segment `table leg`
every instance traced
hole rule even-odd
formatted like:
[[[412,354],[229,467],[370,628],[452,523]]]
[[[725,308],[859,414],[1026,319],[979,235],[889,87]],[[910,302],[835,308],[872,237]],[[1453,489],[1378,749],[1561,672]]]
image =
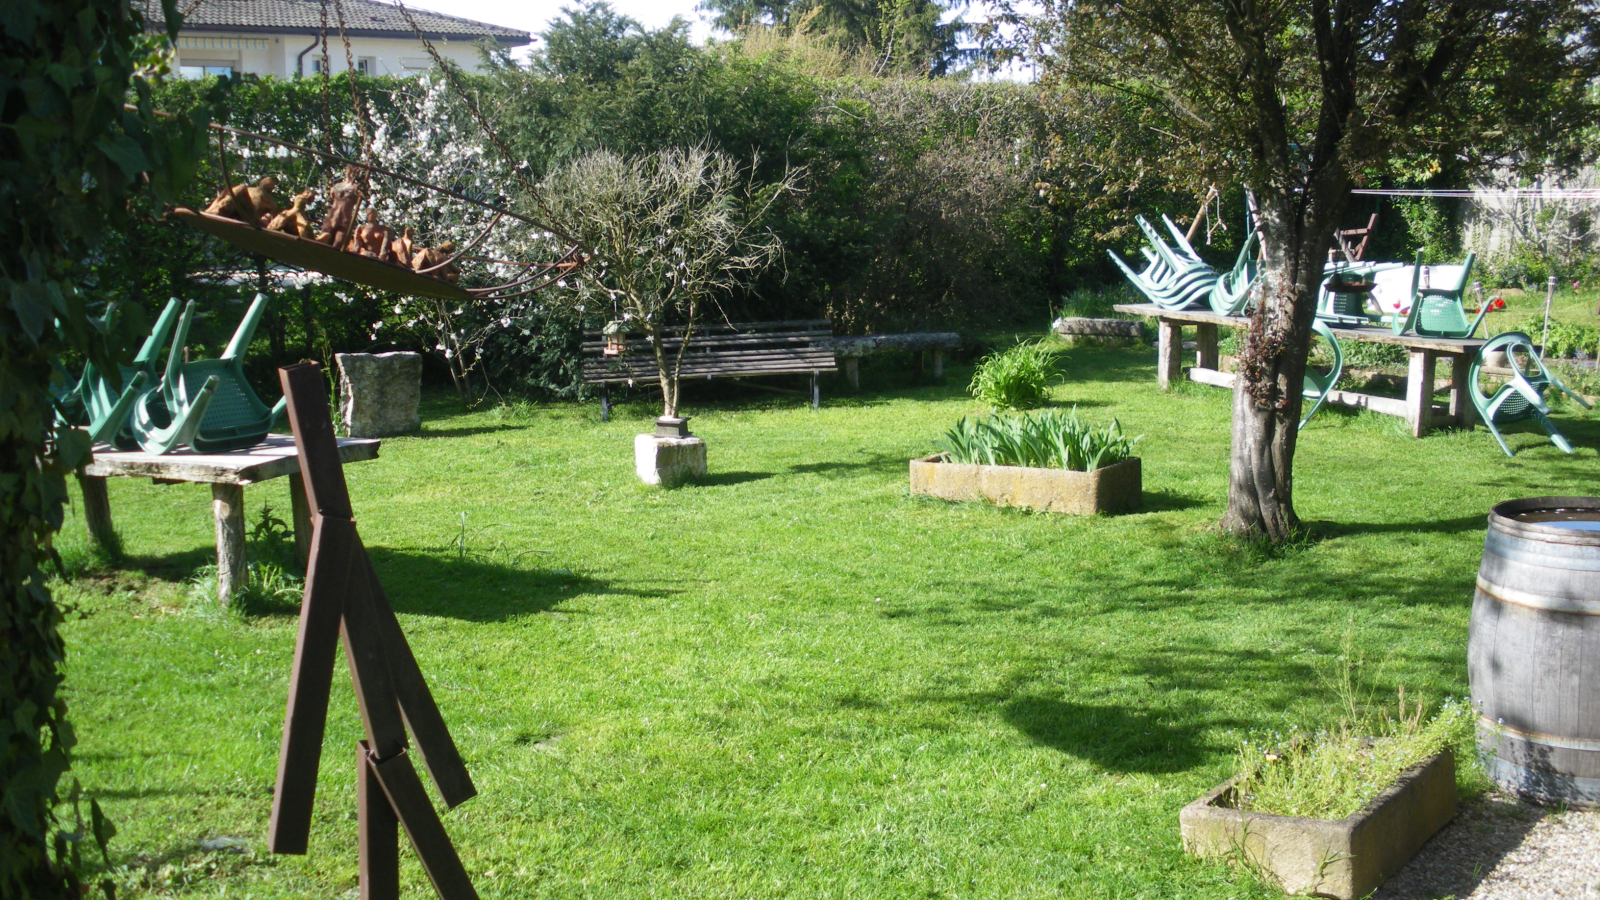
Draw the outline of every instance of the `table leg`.
[[[213,484],[212,488],[218,559],[218,600],[223,605],[228,605],[237,589],[248,583],[248,572],[246,567],[243,498],[243,486],[228,484]]]
[[[1162,319],[1157,323],[1158,335],[1158,384],[1163,389],[1169,388],[1172,381],[1181,376],[1181,353],[1182,347],[1181,326],[1177,323]]]
[[[853,357],[847,357],[842,360],[844,367],[844,373],[851,390],[859,390],[860,374],[859,375],[860,362],[859,358]]]
[[[944,357],[944,349],[934,349],[932,352],[932,376],[935,380],[942,379],[943,375]]]
[[[113,526],[106,480],[102,477],[89,476],[79,473],[78,478],[83,498],[83,514],[90,544],[92,548],[114,555],[120,551],[119,542]]]
[[[1434,350],[1411,350],[1407,382],[1407,398],[1408,418],[1414,437],[1422,437],[1428,433],[1431,424],[1432,398],[1436,358]]]
[[[298,561],[303,568],[308,565],[312,534],[311,516],[304,483],[300,473],[296,472],[289,475],[289,483],[292,519],[292,527]]]
[[[1468,354],[1458,354],[1451,357],[1452,377],[1449,397],[1450,413],[1458,427],[1464,430],[1472,430],[1476,422],[1476,410],[1471,400],[1468,384],[1472,359]]]
[[[1219,369],[1219,349],[1218,326],[1213,323],[1200,323],[1196,325],[1197,367],[1215,370]]]

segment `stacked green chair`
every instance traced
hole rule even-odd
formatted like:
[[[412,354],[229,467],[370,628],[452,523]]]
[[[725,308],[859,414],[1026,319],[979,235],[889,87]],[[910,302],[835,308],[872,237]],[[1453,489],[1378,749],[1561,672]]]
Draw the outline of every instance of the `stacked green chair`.
[[[246,448],[262,442],[286,408],[286,397],[269,409],[257,396],[244,376],[242,361],[266,308],[268,297],[257,294],[221,358],[187,363],[181,368],[185,389],[192,391],[210,377],[217,380],[216,392],[191,443],[196,451],[217,452]]]
[[[215,376],[208,377],[200,388],[191,395],[183,377],[183,349],[194,312],[194,301],[188,301],[178,324],[161,383],[156,387],[143,392],[135,403],[131,425],[139,447],[151,454],[166,454],[192,441],[216,391],[218,380]]]
[[[1251,231],[1239,253],[1234,268],[1230,271],[1222,274],[1212,289],[1208,298],[1212,310],[1220,314],[1233,316],[1242,314],[1249,303],[1251,291],[1260,276],[1259,266],[1252,256],[1258,237],[1258,232]]]
[[[129,418],[139,397],[156,376],[156,362],[178,315],[179,301],[174,298],[167,305],[129,366],[119,366],[121,385],[116,386],[91,363],[86,364],[77,385],[61,399],[68,410],[71,424],[86,425],[92,443],[105,443],[125,451],[139,446],[129,425]],[[106,320],[110,319],[115,305],[107,309]]]
[[[1551,422],[1544,396],[1552,388],[1570,396],[1586,409],[1592,408],[1590,404],[1558,380],[1542,362],[1529,336],[1520,332],[1508,332],[1496,336],[1484,344],[1469,369],[1469,392],[1476,410],[1507,456],[1514,456],[1497,426],[1532,419],[1537,420],[1552,442],[1565,453],[1573,453],[1573,447]],[[1486,356],[1495,351],[1503,352],[1512,373],[1510,380],[1490,395],[1484,394],[1479,380]],[[1528,361],[1530,371],[1524,369],[1521,359]]]
[[[1149,265],[1141,272],[1137,272],[1113,251],[1107,251],[1113,260],[1135,286],[1153,302],[1162,308],[1175,311],[1205,304],[1212,289],[1220,277],[1216,271],[1196,255],[1193,249],[1173,227],[1174,236],[1178,238],[1178,249],[1170,248],[1146,219],[1140,216],[1135,218],[1149,245],[1141,250]]]
[[[1315,334],[1322,337],[1331,349],[1333,360],[1331,369],[1325,374],[1318,373],[1308,366],[1304,379],[1303,392],[1303,399],[1313,401],[1311,407],[1304,415],[1297,428],[1303,429],[1336,386],[1342,373],[1342,350],[1329,325],[1318,318],[1311,323]]]
[[[1475,319],[1468,320],[1463,301],[1476,255],[1468,253],[1457,283],[1449,286],[1419,287],[1423,256],[1419,252],[1413,272],[1410,308],[1392,319],[1395,335],[1411,332],[1425,337],[1470,338],[1476,331],[1488,311],[1487,304],[1479,311]]]

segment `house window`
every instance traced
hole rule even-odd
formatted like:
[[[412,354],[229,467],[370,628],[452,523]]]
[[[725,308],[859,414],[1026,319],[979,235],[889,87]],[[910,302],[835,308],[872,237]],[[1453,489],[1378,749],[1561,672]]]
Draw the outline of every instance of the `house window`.
[[[209,77],[218,77],[227,78],[233,74],[235,67],[231,64],[194,61],[196,62],[178,65],[178,73],[182,79],[199,79]]]
[[[362,57],[357,60],[357,71],[363,75],[372,75],[376,74],[376,59],[371,57]]]
[[[323,62],[320,58],[312,59],[311,70],[313,74],[323,74]]]

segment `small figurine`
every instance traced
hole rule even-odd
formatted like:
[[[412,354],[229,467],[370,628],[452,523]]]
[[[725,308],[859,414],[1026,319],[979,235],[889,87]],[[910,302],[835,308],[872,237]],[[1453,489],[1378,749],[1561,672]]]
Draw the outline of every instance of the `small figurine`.
[[[329,190],[328,210],[315,238],[319,242],[343,249],[348,247],[353,232],[358,209],[365,198],[362,169],[350,164],[345,170],[343,179]]]
[[[369,209],[366,214],[366,222],[355,230],[352,240],[354,252],[382,260],[387,259],[390,252],[390,229],[378,223],[377,211]]]
[[[454,241],[447,241],[435,247],[418,249],[411,261],[412,268],[420,273],[453,283],[459,279],[459,270],[453,263],[425,272],[424,270],[439,266],[447,260],[455,251]]]
[[[280,209],[270,193],[277,187],[273,176],[264,176],[254,187],[242,182],[218,194],[204,212],[209,214],[266,226],[273,215]]]
[[[316,198],[316,190],[308,189],[293,196],[290,208],[272,217],[267,225],[269,231],[280,231],[308,239],[313,238],[314,230],[305,210],[306,206]]]
[[[399,237],[393,240],[390,245],[390,251],[393,263],[409,266],[414,252],[413,226],[407,225],[403,229]]]

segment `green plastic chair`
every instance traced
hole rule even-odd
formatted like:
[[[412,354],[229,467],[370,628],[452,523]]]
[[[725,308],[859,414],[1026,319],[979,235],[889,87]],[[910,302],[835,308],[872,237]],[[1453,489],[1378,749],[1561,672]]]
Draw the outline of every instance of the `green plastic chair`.
[[[1491,432],[1507,456],[1514,456],[1499,430],[1499,425],[1534,419],[1538,421],[1554,445],[1569,454],[1573,452],[1571,444],[1555,427],[1549,418],[1549,410],[1544,401],[1545,394],[1551,387],[1570,396],[1586,409],[1593,408],[1587,401],[1567,387],[1546,368],[1535,349],[1530,336],[1520,332],[1508,332],[1496,336],[1483,345],[1469,369],[1469,393],[1479,416]],[[1480,375],[1487,353],[1503,351],[1513,375],[1491,395],[1486,395],[1480,387]],[[1531,372],[1524,369],[1519,354],[1530,363]]]
[[[79,382],[62,400],[69,411],[68,423],[86,426],[92,443],[106,443],[124,451],[139,446],[128,424],[136,401],[156,376],[156,362],[178,316],[179,301],[174,297],[168,303],[130,365],[118,367],[121,378],[120,386],[113,386],[108,378],[92,364],[86,364]],[[104,318],[109,321],[116,305],[111,303]]]
[[[217,380],[216,392],[191,443],[196,451],[218,452],[252,447],[265,438],[286,408],[287,400],[283,397],[271,409],[261,401],[250,386],[242,370],[242,361],[266,308],[268,298],[258,292],[221,358],[191,362],[182,366],[182,378],[185,389],[193,391],[209,377]]]
[[[184,382],[182,355],[194,309],[194,301],[188,301],[178,324],[161,383],[141,394],[134,405],[131,427],[140,449],[153,454],[166,454],[192,441],[217,389],[218,378],[209,376],[192,397]]]
[[[1471,338],[1488,312],[1487,304],[1482,308],[1475,319],[1468,320],[1463,301],[1476,255],[1469,252],[1464,262],[1458,284],[1446,287],[1419,288],[1423,254],[1418,253],[1413,271],[1410,309],[1392,318],[1395,335],[1411,332],[1426,337]]]
[[[1322,337],[1328,344],[1332,352],[1333,362],[1331,369],[1325,374],[1319,373],[1308,366],[1304,379],[1303,398],[1314,401],[1297,427],[1303,429],[1334,389],[1342,373],[1342,349],[1331,329],[1326,323],[1320,320],[1313,320],[1312,327],[1315,334]]]
[[[1250,293],[1260,275],[1259,267],[1253,256],[1254,247],[1259,237],[1257,232],[1251,231],[1240,251],[1233,269],[1221,276],[1211,290],[1208,298],[1212,311],[1225,315],[1240,315],[1249,304]]]

